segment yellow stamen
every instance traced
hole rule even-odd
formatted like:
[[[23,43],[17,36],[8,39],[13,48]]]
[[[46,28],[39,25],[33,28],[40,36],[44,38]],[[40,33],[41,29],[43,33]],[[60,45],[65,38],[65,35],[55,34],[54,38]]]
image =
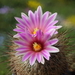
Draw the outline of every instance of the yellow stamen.
[[[33,35],[34,33],[35,35],[38,30],[38,28],[35,28],[33,32]]]
[[[34,41],[33,47],[34,51],[40,51],[41,49],[41,45],[35,42]]]

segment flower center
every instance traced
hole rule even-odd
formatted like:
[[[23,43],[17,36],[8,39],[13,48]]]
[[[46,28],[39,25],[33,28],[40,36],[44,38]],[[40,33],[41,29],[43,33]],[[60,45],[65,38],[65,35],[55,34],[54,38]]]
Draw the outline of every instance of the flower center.
[[[34,41],[33,48],[35,52],[36,50],[36,52],[41,50],[42,46],[41,48],[41,45],[35,42]]]
[[[33,32],[33,34],[37,34],[35,33],[40,29],[36,28],[35,28]]]

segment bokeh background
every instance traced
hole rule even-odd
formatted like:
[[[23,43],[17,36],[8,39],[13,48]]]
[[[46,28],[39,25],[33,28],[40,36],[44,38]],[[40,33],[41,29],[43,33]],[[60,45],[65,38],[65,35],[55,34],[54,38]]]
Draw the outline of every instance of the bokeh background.
[[[52,13],[57,12],[58,14],[57,19],[59,20],[59,24],[60,24],[67,29],[69,29],[69,30],[73,28],[75,29],[75,5],[75,0],[0,0],[0,62],[1,60],[0,65],[0,75],[5,75],[10,71],[8,70],[9,68],[7,64],[8,61],[6,60],[7,58],[6,56],[8,55],[4,54],[4,52],[8,52],[8,46],[7,46],[9,43],[9,35],[13,36],[12,35],[16,33],[14,31],[13,33],[13,28],[15,28],[17,22],[16,21],[14,18],[15,17],[21,17],[21,12],[23,12],[27,14],[28,10],[30,10],[35,11],[38,6],[40,5],[42,7],[43,11],[43,12],[48,11],[50,11]],[[74,32],[73,32],[70,34],[74,36],[75,36],[75,35],[74,35],[75,31],[74,29]],[[75,52],[74,50],[73,54]],[[2,56],[3,54],[3,58]]]

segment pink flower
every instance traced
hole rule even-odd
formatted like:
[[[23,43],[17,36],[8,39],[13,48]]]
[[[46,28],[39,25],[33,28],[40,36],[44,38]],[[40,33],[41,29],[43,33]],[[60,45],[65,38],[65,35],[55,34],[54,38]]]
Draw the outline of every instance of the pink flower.
[[[28,33],[19,33],[20,39],[18,40],[13,41],[18,45],[19,45],[19,48],[16,49],[17,53],[17,55],[22,55],[23,57],[22,56],[22,61],[30,60],[29,61],[31,66],[32,65],[35,63],[35,61],[39,61],[37,62],[44,64],[45,61],[44,58],[48,60],[49,60],[50,56],[51,56],[50,53],[55,53],[59,52],[59,49],[51,45],[55,45],[58,41],[58,39],[57,38],[53,39],[51,39],[50,35],[47,35],[43,34],[39,29],[36,34],[38,35],[34,37],[30,34]],[[53,32],[52,36],[54,34]]]
[[[55,25],[58,21],[59,20],[55,20],[55,19],[57,15],[57,13],[51,14],[50,13],[49,11],[48,11],[44,13],[43,14],[42,9],[40,5],[34,13],[30,10],[29,9],[28,16],[26,14],[22,13],[21,12],[21,16],[22,18],[15,17],[15,18],[18,22],[18,24],[16,24],[17,26],[18,27],[13,30],[17,32],[19,32],[13,37],[18,37],[20,32],[21,33],[28,31],[26,32],[30,32],[28,33],[35,35],[38,30],[40,30],[45,34],[50,34],[54,29],[55,31],[54,35],[55,34],[58,32],[56,30],[62,27],[60,26],[55,26]]]

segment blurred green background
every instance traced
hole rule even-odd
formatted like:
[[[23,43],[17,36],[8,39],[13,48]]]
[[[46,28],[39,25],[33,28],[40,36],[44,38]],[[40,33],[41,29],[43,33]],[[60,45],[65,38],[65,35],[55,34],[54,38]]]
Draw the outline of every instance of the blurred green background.
[[[70,30],[70,27],[73,28],[71,27],[75,28],[75,0],[0,0],[0,60],[1,61],[0,64],[0,75],[6,75],[9,71],[8,72],[8,67],[5,65],[7,65],[7,61],[5,62],[4,62],[7,58],[5,54],[3,53],[8,51],[8,48],[6,46],[7,44],[5,43],[9,42],[9,38],[8,36],[9,34],[13,34],[16,32],[13,32],[13,28],[15,28],[17,22],[16,21],[14,18],[15,16],[17,17],[21,17],[21,12],[23,12],[27,14],[28,10],[32,10],[35,11],[38,6],[41,5],[43,10],[43,12],[48,11],[53,12],[51,13],[57,12],[58,14],[57,19],[59,20],[59,24],[63,25],[64,27],[68,29],[69,28]],[[74,33],[70,33],[74,35],[75,32],[72,32]],[[1,57],[2,56],[3,54],[3,57]]]

